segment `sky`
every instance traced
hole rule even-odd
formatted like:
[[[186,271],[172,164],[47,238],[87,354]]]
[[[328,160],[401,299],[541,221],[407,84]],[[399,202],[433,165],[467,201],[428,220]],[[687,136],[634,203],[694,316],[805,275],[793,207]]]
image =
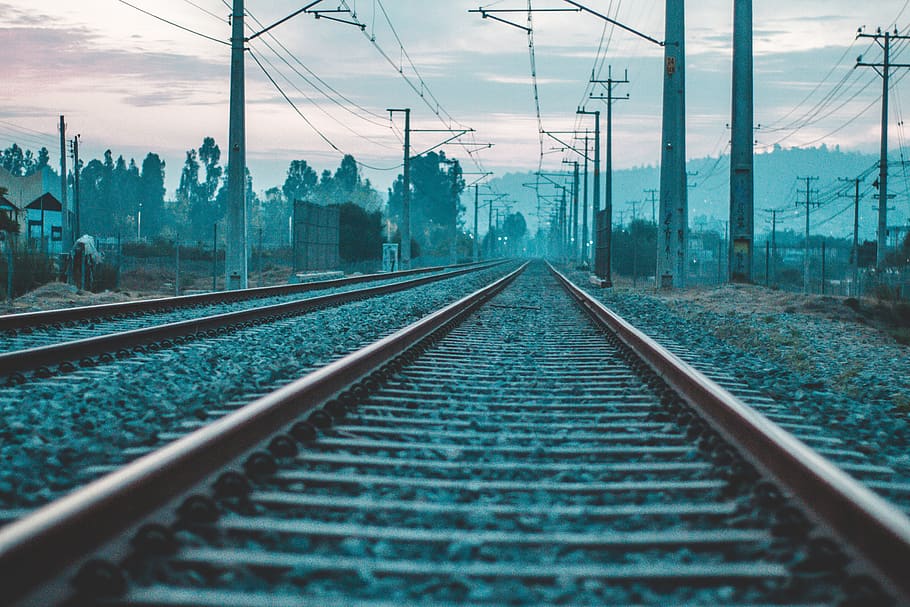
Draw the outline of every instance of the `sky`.
[[[536,171],[543,151],[543,168],[558,171],[571,155],[549,139],[540,141],[527,32],[468,12],[479,5],[467,0],[346,0],[356,15],[328,14],[364,24],[364,28],[301,14],[252,42],[246,60],[247,158],[257,192],[282,183],[289,161],[303,158],[319,170],[336,168],[344,152],[364,163],[364,174],[383,192],[398,174],[402,156],[402,115],[389,116],[387,108],[412,108],[412,129],[427,131],[470,128],[474,131],[443,148],[449,157],[459,158],[467,173]],[[173,195],[186,151],[212,135],[224,151],[227,147],[230,49],[227,5],[221,0],[130,0],[130,4],[215,40],[163,23],[118,0],[48,1],[0,0],[0,46],[4,51],[0,96],[0,146],[49,147],[53,164],[59,163],[58,117],[65,114],[69,137],[80,133],[82,158],[100,157],[106,149],[140,162],[148,151],[166,159],[168,194]],[[876,62],[882,51],[855,36],[860,26],[908,29],[910,1],[893,0],[859,3],[854,0],[761,0],[754,5],[756,151],[762,153],[775,146],[825,145],[872,153],[879,145],[881,80],[871,68],[853,69],[857,54]],[[556,132],[592,127],[592,123],[575,115],[578,106],[604,110],[602,101],[588,100],[590,76],[627,75],[630,83],[616,88],[630,99],[614,104],[614,166],[618,169],[659,163],[662,49],[585,13],[540,11],[532,16],[541,127]],[[729,137],[732,43],[732,1],[687,1],[687,142],[689,158],[715,156],[725,151]],[[661,40],[663,32],[663,3],[653,0],[586,0],[586,6]],[[246,10],[263,25],[274,23],[307,4],[301,0],[246,0]],[[898,71],[892,91],[892,142],[903,145],[902,104],[909,84]],[[436,145],[449,135],[439,132],[414,132],[413,154]],[[528,8],[525,0],[502,0],[483,6],[490,9]],[[569,8],[559,0],[534,0],[534,8]],[[526,26],[527,13],[499,14]],[[284,98],[263,72],[268,72],[297,108]],[[248,17],[248,26],[257,32],[262,27]],[[336,8],[338,0],[326,0],[321,6]]]

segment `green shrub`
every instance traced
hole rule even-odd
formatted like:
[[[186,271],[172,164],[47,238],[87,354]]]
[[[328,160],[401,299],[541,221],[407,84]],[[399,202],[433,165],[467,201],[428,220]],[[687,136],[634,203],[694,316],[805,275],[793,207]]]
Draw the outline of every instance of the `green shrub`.
[[[56,278],[53,258],[42,253],[27,250],[22,247],[13,246],[14,266],[13,275],[13,297],[17,297],[46,283],[53,282]],[[4,300],[9,299],[8,286],[8,262],[5,253],[0,253],[0,297]]]

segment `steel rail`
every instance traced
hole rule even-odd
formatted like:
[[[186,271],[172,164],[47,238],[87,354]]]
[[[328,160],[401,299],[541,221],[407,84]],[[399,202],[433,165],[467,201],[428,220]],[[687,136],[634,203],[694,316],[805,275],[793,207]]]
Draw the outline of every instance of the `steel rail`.
[[[71,571],[88,555],[154,512],[176,499],[254,449],[264,441],[356,382],[360,381],[446,325],[468,314],[501,291],[525,269],[526,264],[487,286],[362,349],[317,370],[221,419],[186,436],[0,529],[0,585],[4,592],[3,600],[12,602],[26,600],[30,604],[43,604],[43,598],[35,599],[34,593],[48,590],[48,580],[64,570]]]
[[[809,516],[842,540],[851,551],[875,573],[885,587],[898,596],[900,604],[910,604],[910,577],[907,573],[910,560],[910,518],[832,464],[801,441],[766,418],[634,327],[591,296],[550,265],[550,269],[567,290],[598,324],[611,332],[640,358],[727,440],[737,447],[748,460],[775,480],[800,502]]]
[[[158,325],[10,352],[0,353],[0,377],[72,360],[80,360],[101,354],[195,334],[228,326],[275,317],[301,313],[321,307],[343,304],[358,299],[379,296],[466,274],[484,268],[468,267],[441,274],[411,279],[400,282],[287,302]]]
[[[370,274],[296,284],[277,285],[228,291],[219,291],[179,296],[128,301],[60,309],[0,315],[0,332],[17,330],[78,321],[190,307],[299,293],[413,275],[475,266],[494,265],[501,262],[463,263],[450,266],[436,266],[385,273]]]

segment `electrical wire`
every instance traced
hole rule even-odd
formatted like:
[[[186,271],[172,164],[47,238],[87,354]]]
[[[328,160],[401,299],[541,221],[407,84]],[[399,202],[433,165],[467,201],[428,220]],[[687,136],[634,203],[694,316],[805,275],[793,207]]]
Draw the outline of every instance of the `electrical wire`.
[[[226,22],[228,20],[223,16],[215,13],[209,10],[198,4],[192,0],[182,0],[186,3],[196,8],[202,12],[208,15],[222,23]]]
[[[146,15],[175,27],[179,29],[211,41],[228,46],[232,44],[224,40],[218,39],[181,25],[139,7],[130,3],[125,0],[116,0],[120,3]]]
[[[312,123],[290,98],[261,62],[256,54],[251,51],[250,55],[266,77],[278,91],[285,100],[315,133],[333,149],[340,154],[345,155],[347,154]],[[403,165],[399,165],[392,167],[379,167],[370,165],[362,162],[355,159],[358,165],[374,170],[381,171],[389,171],[396,170]]]

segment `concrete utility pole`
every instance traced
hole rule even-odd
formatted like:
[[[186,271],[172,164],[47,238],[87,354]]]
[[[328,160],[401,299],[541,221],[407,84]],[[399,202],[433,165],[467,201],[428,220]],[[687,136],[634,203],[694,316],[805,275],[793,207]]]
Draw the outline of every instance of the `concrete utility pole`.
[[[577,160],[573,162],[573,215],[571,239],[572,243],[572,258],[576,260],[578,253],[578,223],[579,201],[579,164]]]
[[[234,0],[232,14],[230,103],[229,118],[229,139],[227,184],[228,190],[228,201],[226,217],[225,278],[225,290],[248,289],[248,243],[246,197],[245,134],[245,82],[244,59],[245,48],[244,25],[244,0]]]
[[[734,0],[733,68],[731,161],[730,176],[730,208],[731,244],[729,252],[730,281],[751,283],[753,271],[754,225],[753,88],[752,0]]]
[[[476,263],[478,261],[479,251],[478,217],[479,209],[479,184],[475,184],[474,211],[473,242],[472,261]]]
[[[879,193],[876,266],[881,269],[885,264],[887,240],[888,182],[888,125],[890,72],[890,68],[910,68],[910,64],[896,64],[891,62],[891,43],[896,40],[910,40],[910,36],[904,35],[899,35],[896,27],[894,32],[882,31],[879,27],[875,34],[866,34],[861,27],[856,38],[871,38],[883,49],[883,61],[879,63],[868,63],[862,61],[862,56],[858,57],[856,67],[872,67],[882,78],[882,85],[881,140],[878,187]]]
[[[594,153],[594,178],[593,191],[592,214],[592,230],[595,253],[595,258],[601,248],[597,231],[597,215],[600,210],[600,160],[601,156],[600,145],[600,111],[587,111],[582,108],[577,110],[577,114],[589,114],[595,116]],[[595,268],[599,267],[595,259]],[[607,280],[603,275],[599,277]],[[612,286],[610,283],[603,286]]]
[[[590,138],[589,133],[586,129],[585,135],[584,176],[582,210],[582,260],[587,263],[590,259],[589,252],[589,234],[588,211],[589,167],[589,148]]]
[[[74,243],[73,228],[68,206],[67,201],[67,191],[66,134],[65,116],[60,115],[59,120],[60,144],[61,182],[61,192],[63,235],[63,241],[65,249],[71,249]]]
[[[685,19],[684,0],[666,0],[665,46],[663,102],[660,202],[660,217],[658,229],[657,286],[664,288],[686,286],[686,254],[688,211],[686,173],[685,75]]]
[[[811,203],[811,195],[818,192],[811,189],[811,182],[818,180],[818,177],[799,177],[798,179],[806,181],[806,186],[805,195],[805,210],[806,214],[805,225],[804,271],[804,293],[809,294],[809,273],[810,269],[809,258],[810,216],[810,207],[818,203]],[[797,206],[801,203],[797,201]]]
[[[607,94],[598,96],[590,95],[590,100],[606,100],[607,114],[606,158],[605,193],[604,203],[605,219],[603,227],[604,233],[604,241],[597,251],[603,251],[601,261],[595,264],[597,268],[602,268],[603,275],[601,276],[607,283],[611,283],[612,249],[612,222],[613,206],[612,195],[613,191],[612,184],[612,106],[614,100],[628,100],[630,95],[616,97],[613,93],[615,85],[629,83],[627,70],[623,79],[619,80],[612,77],[612,66],[608,66],[608,80],[599,80],[591,79],[591,84],[606,84]]]
[[[401,243],[401,253],[400,266],[402,270],[410,269],[411,261],[410,191],[410,108],[402,109],[388,109],[389,113],[403,112],[405,116],[404,135],[403,183],[402,200],[402,223],[400,227]]]

